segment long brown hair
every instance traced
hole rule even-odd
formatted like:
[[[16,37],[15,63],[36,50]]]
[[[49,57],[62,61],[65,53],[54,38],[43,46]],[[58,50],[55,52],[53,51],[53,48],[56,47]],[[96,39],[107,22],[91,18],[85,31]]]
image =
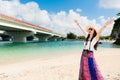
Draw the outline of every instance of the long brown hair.
[[[96,30],[95,29],[92,37],[90,41],[94,40],[92,39],[95,38],[97,34]],[[99,41],[98,40],[94,46],[94,49],[97,50],[98,45]],[[85,39],[86,42],[86,46],[88,41],[88,40],[90,36],[90,34],[88,34],[86,40]]]

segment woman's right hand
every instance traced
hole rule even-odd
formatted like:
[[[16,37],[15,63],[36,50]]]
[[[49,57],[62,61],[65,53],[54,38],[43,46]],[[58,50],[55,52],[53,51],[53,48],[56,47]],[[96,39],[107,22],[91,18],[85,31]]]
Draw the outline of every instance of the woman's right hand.
[[[81,30],[82,31],[85,36],[86,34],[86,33],[83,28],[78,22],[79,21],[75,19],[74,21]]]
[[[78,21],[76,20],[73,21],[78,25],[79,25]]]
[[[75,22],[77,22],[76,18],[74,21]]]

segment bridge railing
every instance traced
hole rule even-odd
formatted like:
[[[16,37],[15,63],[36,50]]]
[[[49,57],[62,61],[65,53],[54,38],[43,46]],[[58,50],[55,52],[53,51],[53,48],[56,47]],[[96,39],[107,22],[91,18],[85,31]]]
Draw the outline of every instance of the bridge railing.
[[[47,32],[54,33],[52,30],[39,26],[26,22],[12,17],[2,14],[0,14],[0,19],[4,20],[11,23],[19,25],[24,25],[22,26],[28,27],[39,30],[42,30]]]

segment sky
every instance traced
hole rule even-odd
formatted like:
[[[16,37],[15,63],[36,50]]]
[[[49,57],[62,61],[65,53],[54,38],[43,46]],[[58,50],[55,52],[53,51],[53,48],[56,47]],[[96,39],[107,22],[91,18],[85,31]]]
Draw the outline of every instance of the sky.
[[[93,25],[98,29],[99,29],[104,25],[106,21],[112,18],[116,18],[119,17],[115,15],[119,12],[120,12],[120,0],[82,0],[0,0],[0,13],[17,18],[18,19],[31,23],[37,25],[45,27],[54,31],[61,34],[65,35],[70,32],[74,32],[77,35],[83,35],[79,28],[78,27],[74,22],[75,19],[77,19],[81,26],[82,26],[85,30],[87,25]],[[102,34],[103,35],[110,35],[113,25],[113,24],[109,26],[108,27]]]

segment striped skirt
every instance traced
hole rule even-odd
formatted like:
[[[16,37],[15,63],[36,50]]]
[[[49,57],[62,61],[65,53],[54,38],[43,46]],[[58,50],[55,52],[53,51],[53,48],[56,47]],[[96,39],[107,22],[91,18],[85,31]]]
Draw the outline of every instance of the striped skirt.
[[[80,68],[79,75],[79,80],[104,80],[104,79],[99,70],[98,69],[94,56],[93,51],[87,51],[86,53],[86,50],[83,50],[81,58]]]

